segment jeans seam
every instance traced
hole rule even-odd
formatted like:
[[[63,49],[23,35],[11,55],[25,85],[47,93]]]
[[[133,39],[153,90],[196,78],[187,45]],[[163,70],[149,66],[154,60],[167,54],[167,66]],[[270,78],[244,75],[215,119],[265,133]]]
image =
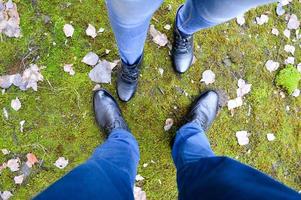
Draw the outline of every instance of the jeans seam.
[[[184,28],[184,26],[190,21],[192,17],[191,15],[192,11],[191,13],[192,9],[191,11],[192,8],[190,6],[190,10],[188,18],[183,22],[183,24],[179,25],[181,26],[177,28],[185,29]],[[178,13],[179,14],[180,9],[184,7],[184,5],[183,5],[179,8]]]

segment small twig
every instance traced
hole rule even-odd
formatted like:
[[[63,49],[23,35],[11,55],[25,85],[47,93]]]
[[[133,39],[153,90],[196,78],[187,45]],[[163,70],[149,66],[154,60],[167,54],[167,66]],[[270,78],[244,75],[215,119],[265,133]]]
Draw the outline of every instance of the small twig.
[[[51,88],[53,91],[54,89],[52,85],[48,79],[46,78],[45,78],[47,82]]]
[[[75,91],[77,98],[77,105],[80,110],[80,96],[76,89],[73,90]]]
[[[36,48],[32,48],[34,49],[28,51],[28,53],[22,58],[22,62],[24,69],[26,67],[25,64],[25,62],[24,62],[31,54],[39,49],[37,46]]]
[[[158,23],[159,23],[159,19],[158,21],[155,17],[151,18]]]

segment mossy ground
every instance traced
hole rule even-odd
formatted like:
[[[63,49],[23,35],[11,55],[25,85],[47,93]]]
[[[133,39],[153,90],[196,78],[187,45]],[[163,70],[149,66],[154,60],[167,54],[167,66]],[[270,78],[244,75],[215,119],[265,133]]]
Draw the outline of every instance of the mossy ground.
[[[292,94],[297,88],[298,90],[298,85],[301,78],[301,76],[296,67],[292,66],[293,65],[289,65],[287,66],[281,70],[280,70],[275,79],[276,85],[286,90],[288,94]]]
[[[283,17],[277,17],[275,13],[275,4],[252,10],[246,14],[247,24],[240,28],[234,21],[197,33],[195,39],[195,45],[201,45],[200,49],[195,50],[197,61],[188,73],[182,76],[176,75],[172,69],[167,47],[160,49],[148,39],[145,48],[145,61],[136,97],[128,103],[120,103],[123,113],[140,145],[141,158],[138,171],[145,179],[141,185],[146,192],[148,199],[177,199],[176,173],[170,154],[170,138],[176,132],[176,127],[167,133],[163,129],[165,119],[169,117],[174,118],[178,127],[184,114],[195,97],[202,91],[208,88],[224,89],[231,98],[235,98],[238,78],[242,78],[253,84],[251,93],[246,96],[245,105],[235,111],[234,117],[225,107],[208,133],[213,150],[219,155],[227,155],[262,170],[296,190],[301,190],[301,151],[300,98],[280,97],[279,90],[274,83],[275,74],[265,70],[264,64],[269,59],[283,61],[289,55],[282,49],[286,43],[297,44],[285,38],[281,33],[279,37],[271,35],[271,28],[276,27],[282,32],[287,25]],[[39,159],[44,159],[43,167],[35,167],[27,182],[17,187],[13,182],[14,174],[6,170],[1,174],[0,191],[9,190],[13,192],[15,199],[28,199],[52,183],[67,172],[87,159],[93,151],[104,139],[94,122],[91,104],[92,89],[94,85],[87,76],[91,68],[81,63],[81,59],[87,52],[92,51],[111,61],[119,57],[103,1],[88,0],[82,1],[70,0],[70,6],[65,2],[57,0],[31,1],[17,1],[21,20],[23,38],[13,39],[3,36],[0,45],[0,75],[23,70],[22,58],[28,54],[28,48],[37,49],[25,59],[25,64],[33,62],[47,67],[42,73],[46,80],[39,85],[39,92],[22,92],[15,88],[10,88],[0,99],[1,108],[8,108],[10,116],[8,122],[1,116],[0,123],[0,148],[8,149],[13,152],[7,156],[0,155],[0,163],[12,157],[25,155],[32,151]],[[162,26],[173,23],[176,9],[182,2],[174,0],[167,0],[154,15],[155,19],[151,22],[171,39],[172,31],[166,31]],[[217,78],[215,83],[207,87],[200,82],[201,74],[206,69],[214,70]],[[105,28],[105,32],[101,34],[94,40],[85,35],[85,29],[89,23]],[[238,145],[234,133],[240,130],[247,130],[251,133],[249,145],[244,147]],[[64,24],[72,21],[75,28],[75,35],[66,41],[62,28]],[[255,17],[265,12],[269,12],[270,19],[268,24],[259,26],[253,23]],[[66,157],[70,163],[65,169],[61,170],[52,165],[60,155]],[[10,109],[10,101],[18,96],[23,105],[19,113]],[[64,72],[62,66],[66,63],[74,63],[76,74],[73,78]],[[287,9],[301,18],[301,4],[295,1]],[[116,69],[113,74],[114,79],[111,85],[103,85],[116,97],[115,87]],[[268,142],[265,135],[270,132],[275,133],[277,139],[273,142]],[[296,63],[301,62],[301,48],[296,45]],[[24,133],[19,133],[19,124],[20,120],[26,120]],[[227,68],[222,61],[228,56],[234,62]],[[190,94],[186,96],[177,91],[178,86]],[[51,19],[50,23],[44,24],[44,18],[47,14]],[[158,71],[159,67],[165,70],[162,78]],[[172,4],[172,12],[167,11],[167,4]],[[142,163],[150,163],[146,169],[142,167]],[[105,49],[112,50],[109,55],[105,55]],[[151,159],[156,164],[150,164]],[[160,93],[159,88],[165,93]]]

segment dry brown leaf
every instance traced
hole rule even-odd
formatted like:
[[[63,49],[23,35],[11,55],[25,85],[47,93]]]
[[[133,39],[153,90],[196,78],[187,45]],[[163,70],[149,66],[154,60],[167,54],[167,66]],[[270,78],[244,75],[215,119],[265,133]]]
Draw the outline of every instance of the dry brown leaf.
[[[28,153],[26,157],[27,157],[27,163],[26,161],[27,166],[31,168],[35,163],[38,163],[38,160],[36,156],[32,153]]]
[[[162,47],[167,45],[168,41],[167,36],[164,34],[163,34],[159,31],[155,29],[154,25],[151,25],[150,28],[150,34],[152,37],[153,42],[157,44]]]

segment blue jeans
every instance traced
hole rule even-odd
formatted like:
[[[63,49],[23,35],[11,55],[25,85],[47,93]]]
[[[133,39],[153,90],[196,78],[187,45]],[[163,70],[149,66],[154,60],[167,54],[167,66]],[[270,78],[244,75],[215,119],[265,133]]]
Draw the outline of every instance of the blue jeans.
[[[139,148],[137,142],[134,137],[130,132],[120,129],[113,131],[105,142],[96,149],[90,159],[89,159],[83,164],[70,171],[69,173],[53,184],[33,199],[43,199],[48,200],[52,199],[59,200],[59,199],[66,200],[86,199],[90,200],[97,199],[133,199],[133,188],[137,171],[137,167],[139,160]]]
[[[110,20],[115,36],[119,50],[120,58],[127,64],[132,65],[139,59],[142,54],[147,33],[150,21],[153,14],[159,7],[164,0],[106,0],[106,3]],[[222,23],[240,15],[252,8],[269,3],[275,2],[278,0],[186,0],[185,4],[179,9],[176,18],[178,30],[183,33],[189,35],[203,29],[211,27]]]
[[[176,136],[172,151],[172,155],[177,171],[177,178],[179,193],[179,199],[244,199],[265,199],[265,197],[270,197],[275,200],[290,199],[299,199],[300,196],[296,192],[256,170],[226,157],[219,157],[215,156],[211,149],[207,138],[201,127],[194,123],[188,123],[179,130]],[[133,193],[133,189],[139,157],[139,149],[136,141],[132,134],[124,130],[115,130],[110,135],[106,142],[96,149],[91,158],[85,163],[77,167],[37,196],[33,199],[38,200],[47,200],[51,199],[60,200],[92,200],[96,199],[113,200],[117,200],[121,199],[130,200],[134,199]]]
[[[215,155],[210,146],[210,144],[204,131],[200,126],[195,123],[188,123],[180,128],[177,132],[172,151],[172,155],[175,165],[177,169],[178,170],[182,169],[184,166],[190,163],[195,162],[201,159],[201,158],[210,157],[214,157]]]
[[[37,196],[36,199],[97,199],[97,197],[102,196],[102,199],[120,199],[117,197],[122,197],[125,199],[132,199],[133,189],[139,158],[139,148],[137,142],[131,133],[120,129],[112,132],[107,140],[102,145],[97,148],[89,160],[85,163],[77,167]],[[203,157],[214,156],[204,131],[196,124],[192,123],[188,123],[181,128],[178,132],[175,141],[172,154],[177,170],[188,163],[196,161]]]

